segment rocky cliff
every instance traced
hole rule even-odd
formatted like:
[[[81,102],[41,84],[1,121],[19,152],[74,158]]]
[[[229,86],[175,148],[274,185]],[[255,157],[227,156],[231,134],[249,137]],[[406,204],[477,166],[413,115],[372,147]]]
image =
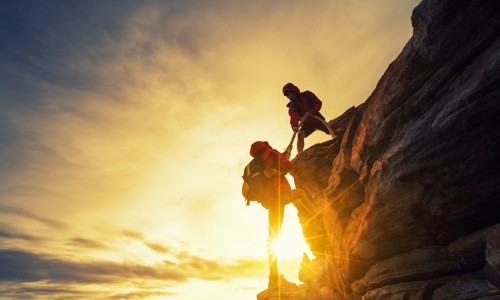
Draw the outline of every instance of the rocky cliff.
[[[414,9],[412,17],[413,35],[398,57],[388,68],[371,95],[362,105],[352,108],[329,123],[338,137],[330,141],[313,146],[294,159],[295,169],[293,175],[296,186],[304,190],[310,197],[297,204],[304,235],[316,257],[311,263],[306,258],[299,275],[304,283],[302,299],[500,299],[500,2],[496,0],[424,0]]]

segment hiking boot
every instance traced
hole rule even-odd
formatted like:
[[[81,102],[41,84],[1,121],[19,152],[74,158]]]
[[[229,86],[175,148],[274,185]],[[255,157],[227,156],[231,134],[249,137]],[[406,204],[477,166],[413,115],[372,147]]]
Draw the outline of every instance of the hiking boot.
[[[278,276],[269,276],[268,289],[294,289],[298,287],[295,283],[287,281],[284,275],[280,275]]]

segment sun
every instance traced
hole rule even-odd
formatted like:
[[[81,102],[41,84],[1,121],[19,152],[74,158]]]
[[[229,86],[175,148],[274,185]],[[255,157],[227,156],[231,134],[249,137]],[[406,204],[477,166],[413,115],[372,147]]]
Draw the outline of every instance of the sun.
[[[294,240],[284,239],[281,238],[274,241],[271,246],[271,250],[274,255],[281,259],[296,259],[301,258],[304,252],[308,253],[309,251],[306,244],[298,240]]]
[[[272,253],[276,256],[280,258],[290,258],[289,256],[292,254],[291,251],[287,251],[287,248],[285,244],[282,239],[278,238],[272,243],[271,248]]]
[[[307,244],[302,234],[302,231],[300,225],[297,220],[289,219],[287,223],[285,218],[283,229],[280,235],[276,240],[272,242],[271,246],[271,250],[278,258],[283,259],[301,259],[304,252],[310,254],[309,246]]]

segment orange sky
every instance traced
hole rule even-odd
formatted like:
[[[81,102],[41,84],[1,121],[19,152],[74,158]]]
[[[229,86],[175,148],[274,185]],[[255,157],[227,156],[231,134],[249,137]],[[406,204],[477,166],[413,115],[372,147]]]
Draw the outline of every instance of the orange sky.
[[[119,297],[123,299],[251,299],[266,286],[267,278],[266,251],[267,217],[264,209],[256,204],[246,208],[240,193],[242,168],[249,160],[249,145],[256,140],[266,140],[277,149],[284,150],[292,134],[281,88],[288,81],[303,89],[311,89],[323,102],[322,113],[331,120],[350,107],[364,102],[391,61],[395,59],[412,34],[410,15],[418,1],[336,1],[194,1],[124,1],[90,2],[7,4],[0,16],[2,30],[0,56],[0,144],[0,260],[4,266],[0,276],[0,298],[25,299],[29,290],[43,300],[67,294],[70,299],[93,299]],[[305,250],[294,208],[289,208],[285,217],[284,235],[295,251],[287,252],[291,267],[284,269],[288,278],[296,280],[298,264]],[[315,133],[305,141],[307,145],[327,140],[327,135]]]

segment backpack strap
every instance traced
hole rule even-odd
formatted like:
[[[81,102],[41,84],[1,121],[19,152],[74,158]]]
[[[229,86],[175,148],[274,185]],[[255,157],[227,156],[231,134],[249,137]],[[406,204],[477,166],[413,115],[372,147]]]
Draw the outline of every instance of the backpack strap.
[[[262,171],[258,171],[252,174],[251,175],[250,165],[247,165],[245,169],[246,169],[246,173],[245,174],[244,179],[249,178],[255,177],[260,175],[264,172]]]

